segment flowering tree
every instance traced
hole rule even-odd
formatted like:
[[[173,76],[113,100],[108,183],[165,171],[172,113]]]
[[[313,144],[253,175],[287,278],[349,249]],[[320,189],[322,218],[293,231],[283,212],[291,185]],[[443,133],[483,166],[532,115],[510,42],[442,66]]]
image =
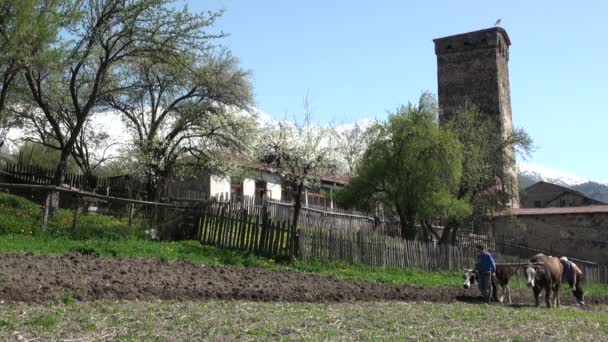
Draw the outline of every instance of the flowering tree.
[[[302,205],[302,199],[305,189],[311,189],[318,186],[322,175],[335,170],[336,163],[333,157],[333,148],[328,144],[332,134],[330,129],[311,123],[311,113],[308,98],[304,100],[305,118],[303,123],[281,121],[276,127],[267,127],[261,136],[262,140],[259,145],[260,158],[276,170],[282,178],[282,184],[293,194],[294,210],[290,230],[291,228],[290,259],[295,258],[295,248],[298,218]]]
[[[333,128],[332,132],[336,147],[337,154],[343,164],[345,164],[345,170],[349,175],[353,174],[358,163],[362,158],[367,146],[366,135],[367,129],[358,122],[353,125],[341,129]]]
[[[215,54],[209,51],[200,56],[200,61],[191,63],[200,51],[193,51],[190,56],[182,56],[173,63],[159,63],[153,60],[140,60],[127,70],[131,73],[120,78],[122,82],[120,87],[124,90],[106,97],[105,102],[109,107],[121,113],[132,138],[131,156],[146,178],[149,199],[155,201],[160,199],[164,183],[174,175],[180,167],[193,166],[217,172],[225,156],[243,152],[247,147],[255,125],[255,116],[247,113],[253,101],[248,72],[241,69],[237,59],[225,50]]]

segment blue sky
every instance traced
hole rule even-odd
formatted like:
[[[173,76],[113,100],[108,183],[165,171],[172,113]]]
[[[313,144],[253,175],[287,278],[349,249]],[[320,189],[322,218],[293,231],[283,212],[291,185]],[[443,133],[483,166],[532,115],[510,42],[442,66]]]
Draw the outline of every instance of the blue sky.
[[[608,114],[604,102],[608,93],[608,28],[605,23],[608,4],[600,1],[415,1],[271,1],[217,0],[203,1],[185,1],[195,11],[224,8],[226,12],[215,27],[230,34],[222,43],[233,51],[244,67],[252,71],[257,107],[274,118],[299,116],[302,112],[302,100],[308,91],[315,120],[321,123],[343,124],[364,118],[385,119],[387,111],[410,101],[415,101],[424,89],[437,93],[436,57],[431,39],[491,27],[499,17],[512,40],[509,65],[514,126],[525,128],[539,147],[530,160],[541,165],[600,180],[608,180],[608,161],[604,148],[608,130]]]

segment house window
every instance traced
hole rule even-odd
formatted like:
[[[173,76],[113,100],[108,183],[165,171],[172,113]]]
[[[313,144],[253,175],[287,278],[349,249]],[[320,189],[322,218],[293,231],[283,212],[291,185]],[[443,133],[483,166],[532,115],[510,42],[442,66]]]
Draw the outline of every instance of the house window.
[[[560,207],[565,207],[566,205],[566,201],[564,200],[560,200]]]
[[[534,201],[534,207],[539,208],[541,207],[541,201]]]

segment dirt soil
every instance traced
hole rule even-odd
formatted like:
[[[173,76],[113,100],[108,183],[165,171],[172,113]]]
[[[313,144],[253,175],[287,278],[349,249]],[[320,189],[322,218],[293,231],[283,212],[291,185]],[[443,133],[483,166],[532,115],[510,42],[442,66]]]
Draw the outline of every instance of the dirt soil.
[[[80,255],[53,257],[46,256],[0,255],[0,300],[7,302],[21,302],[36,303],[59,302],[66,293],[81,301],[114,300],[208,300],[213,299],[259,301],[330,302],[398,300],[403,301],[427,301],[431,302],[478,301],[478,291],[474,289],[427,287],[400,285],[391,285],[373,282],[341,280],[331,277],[308,273],[232,267],[199,265],[187,261],[171,262],[159,260],[139,259],[101,258]],[[531,290],[513,290],[513,303],[533,304]],[[607,295],[587,299],[588,303],[608,303]],[[563,304],[571,304],[573,299],[568,296],[561,296]]]

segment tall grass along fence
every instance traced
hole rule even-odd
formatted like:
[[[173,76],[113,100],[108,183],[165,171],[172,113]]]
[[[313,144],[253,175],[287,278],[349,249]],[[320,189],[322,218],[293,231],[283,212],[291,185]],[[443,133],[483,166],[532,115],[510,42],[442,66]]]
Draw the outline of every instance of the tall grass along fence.
[[[47,194],[51,192],[61,192],[64,196],[56,216],[49,216],[49,203],[47,202],[39,206],[34,202],[27,201],[31,207],[26,216],[18,219],[30,222],[28,230],[45,233],[67,235],[77,238],[99,237],[116,238],[125,238],[131,236],[173,240],[194,238],[196,234],[195,227],[195,216],[202,204],[194,205],[181,205],[128,199],[97,194],[75,189],[44,185],[0,183],[0,188],[5,192],[13,192],[24,189],[32,193],[40,193],[39,198],[48,198]],[[10,210],[19,203],[11,204],[8,197],[5,206],[5,210]],[[26,226],[18,222],[13,222],[12,226]],[[1,228],[10,232],[11,226]]]

